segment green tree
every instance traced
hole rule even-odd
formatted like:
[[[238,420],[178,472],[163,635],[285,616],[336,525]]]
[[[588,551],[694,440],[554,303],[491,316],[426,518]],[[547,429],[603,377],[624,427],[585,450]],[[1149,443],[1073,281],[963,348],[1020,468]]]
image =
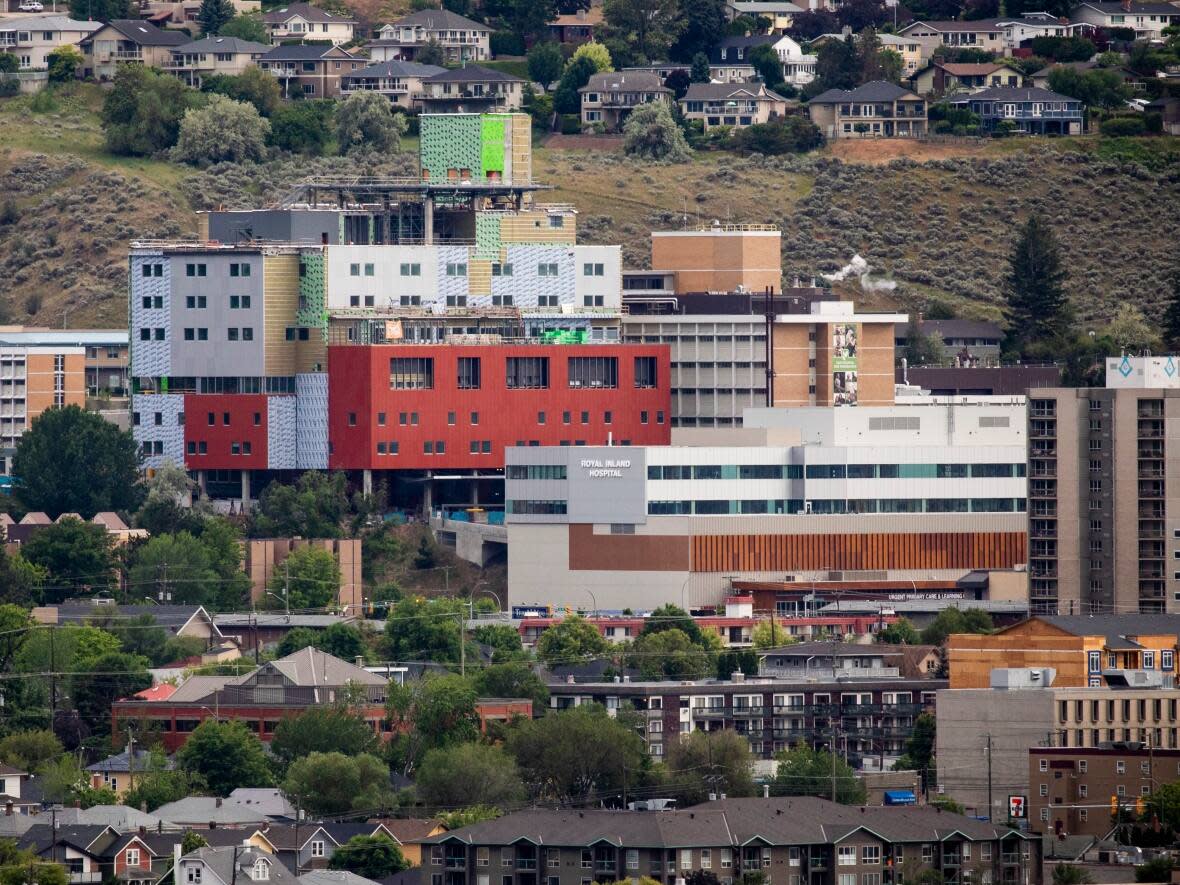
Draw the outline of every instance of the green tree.
[[[751,634],[751,638],[756,649],[767,649],[792,644],[795,640],[787,631],[785,627],[779,626],[774,619],[757,622],[754,627]]]
[[[495,807],[475,805],[449,812],[441,812],[437,816],[448,830],[452,830],[489,820],[497,819],[503,815],[503,810]]]
[[[105,630],[117,639],[123,651],[140,656],[157,666],[166,663],[171,659],[165,655],[168,638],[167,631],[158,625],[150,613],[123,619],[118,616],[110,617],[106,612],[102,612],[99,619],[91,619],[91,624]]]
[[[316,644],[319,649],[333,656],[350,662],[365,655],[366,651],[365,643],[360,631],[356,627],[342,623],[335,623],[326,628],[319,636]]]
[[[137,771],[134,780],[134,786],[127,792],[122,801],[127,806],[133,808],[145,808],[150,812],[166,804],[194,795],[199,795],[205,788],[203,780],[187,771],[168,769],[166,757],[153,752],[144,772]]]
[[[83,55],[76,47],[65,45],[55,49],[46,55],[49,83],[70,83],[76,79],[77,71],[84,61]]]
[[[1173,858],[1166,856],[1161,856],[1152,859],[1141,865],[1136,866],[1134,871],[1135,881],[1143,883],[1170,882],[1174,865]]]
[[[139,481],[139,454],[131,434],[118,428],[95,413],[71,405],[42,412],[19,439],[12,468],[14,476],[19,477],[17,492],[22,503],[30,510],[41,510],[52,516],[73,511],[88,519],[100,511],[135,510],[143,493]]]
[[[277,110],[271,118],[271,131],[270,142],[273,147],[310,156],[319,156],[324,154],[332,136],[334,103],[327,101],[305,101],[289,103]]]
[[[406,860],[397,845],[391,840],[383,836],[354,836],[336,850],[329,861],[329,869],[346,870],[364,878],[373,879],[382,879],[409,868],[410,864]]]
[[[1117,307],[1115,317],[1107,324],[1105,335],[1110,338],[1121,352],[1142,352],[1148,350],[1158,351],[1161,339],[1158,333],[1149,323],[1140,308],[1131,303],[1123,302]]]
[[[219,32],[220,36],[227,37],[232,37],[265,45],[270,44],[270,34],[259,13],[242,13],[236,15],[230,20],[222,25]]]
[[[908,363],[913,366],[930,365],[941,365],[947,360],[947,353],[941,336],[937,333],[924,334],[915,318],[907,325],[906,338],[905,357]]]
[[[556,6],[553,0],[489,0],[483,6],[483,10],[486,15],[498,17],[518,37],[523,41],[528,42],[546,33],[547,25],[556,15]]]
[[[397,153],[400,149],[401,137],[405,134],[407,127],[404,115],[392,113],[390,102],[383,95],[367,92],[359,92],[350,96],[341,103],[336,111],[337,139],[341,153],[356,151],[370,151],[384,154]]]
[[[590,78],[596,71],[596,65],[592,58],[584,56],[576,60],[572,60],[566,67],[553,93],[554,109],[560,114],[574,114],[580,111],[581,98],[578,90],[587,85]]]
[[[575,664],[585,662],[608,651],[609,644],[596,627],[579,615],[570,615],[541,633],[536,644],[536,652],[539,659],[551,667],[563,664]]]
[[[42,601],[43,590],[48,577],[44,569],[31,563],[19,553],[8,553],[0,556],[0,587],[4,588],[5,599],[10,603],[18,603],[22,606],[30,606],[38,604]],[[4,654],[0,649],[0,660]]]
[[[233,100],[251,104],[262,117],[272,118],[282,106],[280,86],[276,78],[268,72],[264,71],[255,65],[250,65],[239,75],[213,75],[202,79],[202,92],[219,94]],[[326,103],[318,101],[310,101],[305,104],[314,109]],[[274,124],[272,119],[272,135]]]
[[[133,18],[131,0],[69,0],[69,16],[77,20],[109,22],[113,20]]]
[[[1057,239],[1053,231],[1041,216],[1033,214],[1019,230],[1009,258],[1009,269],[1003,284],[1007,302],[1005,313],[1008,325],[1006,350],[1022,355],[1026,354],[1032,345],[1049,340],[1063,333],[1071,322],[1072,316],[1064,286],[1066,276]]]
[[[594,795],[621,787],[624,779],[630,774],[632,782],[647,760],[642,738],[631,728],[606,714],[605,710],[594,705],[582,705],[532,720],[520,721],[509,731],[505,748],[515,758],[525,780],[535,791],[534,798],[581,804]]]
[[[983,634],[990,633],[994,628],[990,615],[982,609],[969,609],[945,608],[921,632],[921,642],[928,645],[943,645],[949,635],[957,633],[968,633]]]
[[[642,678],[648,680],[667,678],[688,680],[701,678],[713,668],[710,656],[701,646],[696,644],[680,629],[672,628],[639,637],[631,646],[627,656],[628,665],[639,670]]]
[[[685,162],[691,158],[691,152],[679,127],[675,122],[667,105],[660,102],[649,102],[636,107],[627,117],[623,127],[625,153],[630,156],[672,163]]]
[[[1052,69],[1049,74],[1048,82],[1050,90],[1079,100],[1088,108],[1121,108],[1129,96],[1129,92],[1117,70],[1096,69],[1081,71],[1071,67],[1059,66]]]
[[[378,741],[371,728],[362,717],[339,705],[324,707],[311,707],[299,716],[282,718],[277,726],[270,746],[272,754],[285,765],[315,753],[338,752],[348,756],[355,756],[377,752]]]
[[[263,747],[257,736],[240,721],[219,722],[208,718],[193,731],[186,742],[176,753],[175,760],[178,768],[202,778],[215,796],[226,796],[236,788],[269,786],[272,781],[271,771]]]
[[[1149,811],[1159,818],[1161,824],[1169,829],[1174,830],[1180,829],[1180,782],[1172,782],[1158,786],[1148,800]]]
[[[861,69],[860,59],[854,39],[850,36],[844,39],[828,39],[819,48],[816,59],[816,77],[812,84],[808,84],[805,94],[813,96],[828,89],[853,89],[858,85]]]
[[[302,808],[314,814],[337,814],[355,809],[386,809],[394,804],[388,776],[388,767],[381,759],[369,754],[351,756],[338,752],[314,752],[296,759],[289,765],[283,786],[284,792]]]
[[[835,800],[842,804],[863,805],[868,795],[865,786],[845,760],[836,755],[801,744],[778,755],[779,766],[774,780],[770,786],[772,795],[807,795],[832,798],[835,783]]]
[[[603,7],[604,21],[604,37],[618,42],[627,47],[641,60],[648,62],[666,59],[670,48],[684,29],[686,23],[680,18],[680,3],[676,0],[605,0]]]
[[[481,697],[504,698],[526,698],[532,700],[534,712],[543,711],[548,704],[549,692],[545,684],[527,663],[519,662],[493,663],[479,670],[473,679],[476,692]]]
[[[699,626],[693,617],[681,607],[671,603],[666,603],[651,611],[649,615],[644,619],[644,625],[640,633],[641,638],[665,630],[678,630],[688,636],[691,641],[698,644],[703,644],[702,634]]]
[[[707,83],[711,82],[711,73],[709,64],[708,55],[704,52],[698,52],[693,57],[691,61],[690,78],[692,83]]]
[[[213,568],[206,547],[196,538],[187,532],[170,535],[166,534],[153,537],[135,550],[128,580],[145,595],[179,604],[197,604],[213,606],[221,595],[220,576]]]
[[[267,589],[276,596],[267,597],[269,607],[298,610],[331,608],[338,599],[340,586],[340,569],[338,559],[334,553],[314,546],[304,546],[296,549],[287,556],[282,572],[275,570]]]
[[[349,511],[345,475],[340,472],[326,474],[316,471],[306,471],[293,486],[273,482],[266,487],[260,496],[251,534],[256,537],[338,538],[341,534],[341,523]]]
[[[19,768],[28,773],[33,773],[39,770],[44,764],[60,757],[64,750],[61,743],[53,732],[47,729],[38,729],[11,733],[0,741],[0,761],[8,765]]]
[[[747,56],[748,62],[753,66],[757,75],[761,77],[767,87],[773,91],[779,91],[784,89],[784,68],[782,62],[773,46],[768,43],[752,47]]]
[[[522,645],[519,632],[510,625],[502,624],[489,624],[479,626],[472,630],[472,637],[479,643],[493,648],[493,662],[500,663],[525,659],[528,655]]]
[[[2,839],[0,843],[0,885],[66,885],[68,878],[65,866],[59,863],[43,861],[34,851],[18,849],[16,843],[9,839]]]
[[[1053,867],[1052,876],[1052,885],[1089,885],[1094,882],[1094,877],[1087,869],[1068,863],[1058,863]]]
[[[402,599],[390,608],[384,632],[385,653],[391,661],[432,661],[440,663],[458,663],[460,659],[461,626],[466,610],[459,600],[445,597],[429,599],[415,597]]]
[[[744,127],[734,132],[732,138],[732,148],[739,153],[759,153],[767,156],[791,153],[803,153],[822,147],[824,143],[824,138],[820,129],[807,118],[795,116]]]
[[[172,159],[200,167],[223,162],[261,161],[266,155],[266,140],[270,130],[270,124],[253,105],[213,94],[209,96],[204,106],[187,110],[180,124],[177,143],[172,150]]]
[[[418,800],[431,807],[452,808],[473,804],[503,807],[524,800],[526,793],[515,760],[500,747],[477,743],[466,743],[450,747],[434,749],[425,754],[415,776],[415,785]]]
[[[551,84],[560,77],[565,65],[565,58],[558,44],[548,40],[535,44],[530,50],[527,57],[528,71],[530,79],[539,83],[547,90]]]
[[[723,792],[732,797],[753,796],[755,789],[752,773],[753,760],[748,740],[743,736],[729,729],[708,732],[694,731],[669,744],[665,761],[668,791],[677,798],[682,807],[701,803],[707,800],[710,792]]]
[[[185,111],[203,101],[200,93],[190,89],[177,78],[142,65],[119,65],[112,88],[106,93],[100,115],[107,149],[110,153],[132,155],[151,155],[168,149],[175,145]],[[86,471],[105,466],[106,459],[98,459],[91,448],[77,469]],[[135,488],[133,479],[125,473],[128,456],[122,453],[115,464],[122,473],[124,491],[129,492]],[[134,509],[136,502],[98,509]],[[94,420],[114,431],[113,425],[96,415],[90,415]],[[134,469],[138,473],[138,455],[134,454]],[[61,458],[64,465],[72,463],[68,458]],[[72,0],[84,4],[92,0]],[[60,410],[54,410],[43,415],[52,415]],[[136,452],[131,441],[131,452]],[[57,455],[66,454],[59,449]],[[112,482],[113,489],[120,487]]]
[[[437,40],[432,37],[417,52],[415,58],[416,62],[420,64],[427,65],[442,66],[445,62],[445,55],[441,45]]]
[[[203,36],[217,35],[226,24],[234,18],[235,10],[231,0],[202,0],[197,13],[197,21],[201,28]]]
[[[920,643],[921,639],[919,632],[908,619],[902,618],[897,621],[886,626],[876,634],[876,640],[881,643],[899,645],[915,645]]]
[[[669,57],[674,61],[689,62],[699,53],[707,53],[725,36],[726,24],[726,6],[724,0],[680,0],[680,14],[683,27],[669,51]]]
[[[189,830],[184,833],[181,844],[182,854],[187,854],[197,850],[203,847],[208,847],[208,843],[206,839],[196,832]]]
[[[219,578],[219,590],[216,596],[210,598],[209,605],[219,611],[230,611],[240,609],[247,601],[251,583],[242,569],[241,556],[241,534],[237,526],[224,517],[208,517],[201,523],[199,539],[208,556],[210,566]]]
[[[315,630],[304,627],[297,627],[287,632],[276,646],[275,651],[276,657],[282,658],[308,647],[318,647],[319,633]]]
[[[470,681],[456,674],[428,675],[410,685],[390,686],[386,706],[386,713],[396,736],[390,744],[390,758],[407,776],[413,772],[428,750],[476,740],[479,734],[479,720],[475,709],[476,693]]]
[[[927,771],[932,767],[936,742],[936,720],[932,714],[922,713],[916,719],[906,744],[905,753],[894,766],[895,770],[908,770]]]
[[[20,66],[20,62],[17,56],[10,52],[2,52],[0,55],[0,73],[15,73],[19,71]]]
[[[117,584],[116,565],[111,538],[102,526],[69,517],[36,531],[22,546],[22,556],[29,563],[44,570],[49,585],[44,590],[42,596],[44,604],[56,604],[69,597],[112,588]]]
[[[72,692],[74,705],[79,715],[95,734],[107,734],[110,729],[110,713],[112,704],[117,700],[136,693],[152,686],[153,680],[147,669],[149,662],[140,656],[118,652],[105,654],[99,657],[72,678]]]
[[[730,680],[735,672],[739,672],[747,676],[757,676],[759,672],[759,657],[754,651],[747,649],[723,652],[717,655],[716,678],[723,680]]]
[[[582,44],[577,48],[571,57],[571,61],[583,58],[589,58],[594,64],[596,73],[608,73],[614,70],[609,49],[603,44],[593,40]]]

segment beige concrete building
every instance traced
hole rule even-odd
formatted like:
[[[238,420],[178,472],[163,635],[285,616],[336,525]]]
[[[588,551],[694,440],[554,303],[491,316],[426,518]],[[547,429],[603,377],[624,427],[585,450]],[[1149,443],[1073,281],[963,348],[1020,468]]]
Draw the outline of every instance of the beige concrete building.
[[[76,46],[84,39],[102,26],[99,22],[78,21],[63,15],[40,15],[0,21],[0,51],[17,56],[20,70],[36,70],[48,68],[47,56],[62,46]]]
[[[189,86],[199,89],[203,78],[213,75],[238,75],[254,64],[273,47],[232,37],[213,36],[177,47],[170,52],[172,56],[166,70],[176,75]]]
[[[252,603],[266,603],[266,607],[273,607],[273,602],[265,599],[267,588],[274,575],[283,573],[283,563],[292,552],[303,547],[314,546],[332,553],[337,558],[340,569],[340,588],[337,605],[348,615],[357,615],[363,600],[361,544],[359,539],[250,539],[244,542],[243,567],[251,582],[250,596]]]
[[[1009,796],[1028,796],[1030,751],[1043,747],[1074,747],[1095,748],[1108,741],[1151,741],[1156,748],[1177,749],[1179,689],[1054,688],[1050,687],[946,689],[937,694],[937,791],[967,805],[968,813],[987,814],[989,786],[995,814],[1005,815]],[[1012,674],[1042,673],[1040,681],[1052,681],[1052,671],[1005,671]]]
[[[769,89],[762,83],[753,82],[745,84],[692,83],[679,103],[683,116],[689,120],[700,120],[705,131],[721,125],[737,128],[766,123],[785,114],[787,105],[786,99]]]
[[[736,291],[761,292],[769,288],[775,292],[781,291],[781,232],[777,225],[729,224],[714,223],[709,226],[693,230],[669,231],[652,231],[651,270],[674,273],[674,292],[727,292]]]
[[[1029,469],[1030,605],[1033,612],[1058,613],[1180,611],[1180,574],[1174,559],[1180,548],[1180,518],[1172,502],[1174,481],[1180,478],[1180,444],[1168,430],[1180,417],[1180,390],[1162,368],[1173,358],[1117,359],[1107,360],[1107,389],[1032,389],[1029,400]]]

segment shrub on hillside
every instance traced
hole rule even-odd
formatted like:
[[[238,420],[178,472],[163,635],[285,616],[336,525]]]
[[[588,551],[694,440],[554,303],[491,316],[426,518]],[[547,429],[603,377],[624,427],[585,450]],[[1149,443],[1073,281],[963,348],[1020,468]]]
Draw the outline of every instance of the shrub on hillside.
[[[270,123],[261,117],[253,105],[214,94],[203,108],[187,110],[180,126],[178,141],[172,152],[173,159],[193,165],[204,166],[220,162],[260,161],[266,156],[266,138],[270,131]]]
[[[1102,121],[1099,128],[1101,135],[1108,137],[1139,136],[1144,134],[1146,130],[1146,124],[1143,117],[1115,117]]]

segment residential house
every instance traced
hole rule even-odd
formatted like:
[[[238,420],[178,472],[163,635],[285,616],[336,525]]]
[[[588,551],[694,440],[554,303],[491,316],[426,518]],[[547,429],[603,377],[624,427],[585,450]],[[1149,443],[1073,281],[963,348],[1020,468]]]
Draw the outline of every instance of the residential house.
[[[156,809],[154,813],[175,828],[212,829],[250,830],[264,826],[269,823],[268,817],[262,811],[217,797],[199,796],[189,796],[182,799],[167,803]],[[267,839],[273,846],[273,840]],[[243,841],[239,835],[238,842]]]
[[[441,820],[433,818],[426,819],[416,818],[382,818],[377,820],[398,844],[402,854],[412,866],[420,866],[423,860],[422,853],[423,843],[429,838],[446,832],[447,828]]]
[[[761,124],[785,115],[788,100],[768,89],[761,81],[746,84],[702,83],[692,83],[679,102],[684,117],[689,120],[700,120],[706,131],[720,125],[741,128],[755,124]]]
[[[101,882],[110,872],[110,864],[104,861],[105,852],[121,837],[112,827],[100,825],[63,826],[54,827],[51,821],[29,828],[17,841],[17,847],[22,850],[28,850],[45,859],[51,859],[65,867],[70,885],[88,885]]]
[[[1050,78],[1054,70],[1066,68],[1082,73],[1101,68],[1097,61],[1069,62],[1050,64],[1029,76],[1029,85],[1046,89],[1051,89]],[[1145,80],[1126,68],[1122,67],[1109,67],[1101,69],[1113,72],[1119,76],[1124,86],[1133,92],[1143,92],[1146,88]]]
[[[344,77],[341,83],[341,95],[346,96],[360,92],[374,92],[386,96],[393,105],[409,110],[414,107],[413,96],[423,93],[423,81],[446,71],[443,67],[421,64],[414,62],[393,60],[371,64]]]
[[[810,118],[828,138],[889,137],[911,137],[927,134],[927,106],[925,100],[911,91],[885,81],[874,81],[850,90],[830,89],[813,98],[807,105]]]
[[[732,20],[739,17],[748,16],[768,20],[770,34],[783,34],[792,27],[795,16],[803,12],[806,8],[787,0],[726,0],[726,14]]]
[[[151,617],[155,624],[165,629],[170,636],[201,639],[211,644],[225,639],[209,614],[201,605],[166,604],[142,605],[117,605],[111,600],[98,599],[82,600],[68,599],[59,605],[34,607],[31,612],[32,619],[39,624],[62,625],[83,625],[111,620],[115,621]]]
[[[1165,2],[1135,2],[1131,0],[1121,0],[1121,2],[1083,2],[1072,10],[1071,21],[1108,29],[1132,28],[1136,39],[1161,39],[1163,29],[1171,25],[1180,25],[1180,6]]]
[[[374,880],[368,879],[348,871],[342,870],[316,869],[298,876],[299,885],[379,885]],[[417,877],[413,877],[415,883]]]
[[[970,92],[993,86],[1022,86],[1023,75],[1015,69],[996,63],[953,63],[936,60],[912,77],[910,81],[914,91],[921,95],[941,96],[946,94],[965,91]]]
[[[47,55],[62,46],[76,46],[84,39],[102,27],[101,23],[90,21],[78,21],[63,15],[40,15],[0,20],[0,51],[16,55],[20,70],[40,70],[48,67]]]
[[[393,60],[413,61],[427,44],[437,43],[442,50],[445,61],[454,64],[491,59],[490,43],[491,27],[445,9],[425,9],[417,11],[379,29],[377,40],[369,44],[371,58],[374,62]]]
[[[423,112],[433,113],[444,112],[481,112],[514,110],[520,108],[523,95],[524,80],[509,74],[474,64],[469,64],[462,68],[444,71],[422,81],[422,92],[410,95]]]
[[[927,65],[941,41],[935,37],[904,34],[904,29],[902,36],[880,32],[876,35],[882,47],[898,53],[902,59],[902,78],[910,77]],[[813,39],[808,48],[815,53],[826,41],[847,39],[852,36],[851,28],[845,27],[840,34],[823,34]]]
[[[1180,97],[1162,96],[1148,103],[1145,109],[1145,113],[1151,113],[1160,114],[1162,119],[1163,132],[1173,135],[1180,135]]]
[[[785,82],[798,88],[806,85],[815,79],[816,65],[818,59],[817,55],[804,51],[802,45],[784,34],[775,44],[775,48],[783,65],[783,76]]]
[[[1008,55],[1032,39],[1043,36],[1064,37],[1075,36],[1093,27],[1082,23],[1063,22],[1045,13],[1029,13],[1017,18],[994,18],[971,21],[931,21],[915,20],[899,30],[900,37],[935,38],[945,46],[975,48],[998,55]]]
[[[171,49],[172,57],[166,69],[177,76],[189,86],[199,89],[203,78],[213,75],[237,75],[258,62],[261,57],[271,50],[270,46],[233,37],[212,36]]]
[[[709,55],[711,80],[730,83],[749,81],[757,74],[749,60],[749,53],[757,47],[764,45],[774,46],[779,38],[771,35],[754,35],[749,34],[742,36],[733,36],[725,37],[714,46]]]
[[[274,854],[288,870],[294,871],[297,875],[308,870],[326,868],[339,843],[325,830],[323,825],[312,823],[298,827],[288,826],[271,826],[266,831],[266,837],[274,845]]]
[[[157,885],[159,878],[157,871],[160,860],[146,841],[146,831],[120,834],[104,851],[102,857],[103,865],[112,877],[119,882],[128,885]]]
[[[334,98],[340,95],[342,78],[365,66],[365,61],[340,47],[312,44],[275,46],[258,61],[260,67],[278,79],[285,98],[300,92],[307,98]]]
[[[980,117],[982,132],[994,132],[1005,120],[1015,124],[1015,131],[1030,134],[1080,134],[1083,128],[1084,114],[1082,103],[1076,99],[1039,88],[995,87],[952,99],[951,104],[969,109]]]
[[[29,773],[9,765],[0,764],[0,804],[4,809],[6,814],[34,814],[40,810],[41,802],[22,797],[22,785],[30,779]]]
[[[142,829],[158,830],[165,824],[158,816],[124,805],[96,805],[86,809],[74,807],[57,808],[55,812],[58,827],[91,825],[108,826],[121,834]]]
[[[355,35],[356,21],[327,11],[306,2],[295,2],[263,14],[263,22],[270,31],[272,40],[276,42],[294,40],[328,42],[335,46],[351,42]]]
[[[271,787],[240,787],[234,789],[225,800],[229,803],[238,804],[265,815],[270,819],[276,821],[293,820],[297,819],[297,809],[287,797],[282,790]]]
[[[565,44],[577,45],[594,40],[598,28],[602,25],[604,18],[602,6],[592,6],[588,9],[579,8],[575,13],[559,15],[548,23],[549,35],[554,41]]]
[[[634,108],[642,104],[656,102],[671,105],[673,92],[662,83],[655,74],[623,71],[621,72],[597,73],[591,76],[587,84],[579,90],[581,98],[581,119],[583,127],[601,123],[610,133],[620,131],[625,120]]]
[[[663,62],[655,62],[644,65],[628,66],[620,69],[625,72],[642,72],[651,73],[658,77],[661,83],[665,83],[668,77],[675,71],[683,71],[686,75],[690,73],[690,66],[682,63],[667,61]]]
[[[1054,687],[1110,686],[1159,684],[1175,678],[1177,648],[1180,644],[1180,614],[1114,614],[1106,615],[1039,615],[986,636],[955,634],[948,638],[947,649],[951,688],[989,688],[992,670],[1007,668],[1055,669]]]
[[[244,885],[248,883],[267,883],[271,885],[299,885],[296,875],[279,862],[276,857],[251,845],[239,846],[205,847],[184,855],[175,863],[173,885]]]
[[[849,643],[815,641],[762,650],[758,652],[760,676],[779,678],[873,679],[901,677],[900,659],[902,655],[900,646],[868,645]]]
[[[191,37],[187,32],[162,30],[149,22],[138,20],[113,20],[87,36],[80,44],[85,56],[85,74],[101,80],[112,79],[119,63],[134,63],[162,69],[166,67],[171,58],[172,48],[191,42]]]
[[[353,616],[330,614],[287,614],[281,611],[263,612],[234,612],[218,613],[213,616],[214,622],[225,637],[245,651],[260,648],[272,647],[280,643],[287,634],[296,629],[308,629],[319,633],[336,624],[354,624],[356,620]]]
[[[134,777],[137,772],[141,775],[153,766],[152,754],[148,749],[128,748],[121,752],[107,757],[86,767],[93,788],[109,788],[121,799],[133,786]],[[173,765],[172,760],[165,760],[165,767],[171,769]]]
[[[513,881],[533,882],[543,870],[550,885],[578,885],[590,880],[605,882],[650,876],[661,882],[694,878],[697,871],[732,879],[756,870],[768,885],[808,882],[831,883],[844,876],[862,883],[922,878],[935,874],[952,881],[1043,884],[1040,837],[927,806],[850,807],[815,797],[724,799],[677,811],[526,810],[429,838],[430,862],[422,866],[421,885],[478,885],[487,879],[489,869],[523,871]]]

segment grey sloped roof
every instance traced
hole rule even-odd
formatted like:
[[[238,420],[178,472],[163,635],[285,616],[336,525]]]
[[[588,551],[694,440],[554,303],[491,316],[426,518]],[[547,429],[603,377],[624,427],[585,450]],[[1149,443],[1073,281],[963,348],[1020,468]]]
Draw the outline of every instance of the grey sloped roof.
[[[1125,638],[1129,636],[1166,635],[1180,635],[1180,615],[1170,614],[1111,614],[1107,615],[1036,615],[1036,619],[1076,636],[1102,635],[1111,647],[1138,648],[1138,644]]]
[[[314,870],[298,877],[299,885],[378,885],[375,881],[344,870]]]
[[[424,79],[446,72],[445,68],[438,66],[405,61],[392,60],[373,64],[357,70],[346,75],[350,77],[415,77]],[[335,618],[334,622],[349,622],[344,618],[337,616],[306,616],[292,615],[291,618],[304,617],[316,617]]]
[[[178,47],[175,52],[191,54],[205,53],[262,54],[269,51],[272,47],[268,45],[233,37],[211,36]]]
[[[430,82],[525,82],[522,78],[497,70],[484,67],[480,65],[470,64],[462,68],[448,70],[428,78]]]
[[[491,31],[490,27],[448,10],[442,9],[426,9],[414,12],[393,23],[398,26],[409,26],[420,27],[430,30],[460,30]]]
[[[786,99],[771,90],[767,89],[763,83],[691,83],[681,101],[691,101],[695,100],[708,101],[747,98],[785,101]]]
[[[918,98],[913,92],[895,84],[884,81],[872,81],[851,90],[830,89],[811,99],[811,103],[827,104],[848,101],[892,101],[905,97]]]
[[[305,2],[295,2],[263,14],[263,21],[269,23],[283,23],[297,16],[310,22],[321,23],[332,23],[355,24],[355,20],[336,15]]]
[[[0,31],[17,30],[55,30],[92,32],[101,28],[103,23],[92,21],[79,21],[62,14],[47,14],[34,16],[24,16],[0,22]]]
[[[64,808],[57,811],[58,826],[108,826],[120,832],[136,830],[141,826],[150,829],[156,828],[161,820],[156,816],[127,806],[117,805],[100,805],[86,809]]]
[[[341,686],[354,682],[364,685],[386,685],[388,680],[381,676],[309,646],[269,664],[297,685],[309,687],[326,686]],[[255,671],[237,680],[238,684],[244,684],[259,671]]]
[[[163,805],[156,809],[155,814],[164,822],[179,825],[201,825],[210,823],[223,824],[261,824],[267,821],[267,816],[259,811],[236,803],[229,803],[213,797],[191,796]]]
[[[138,20],[113,20],[108,24],[127,39],[140,45],[151,46],[176,46],[191,42],[191,36],[187,31],[169,30],[163,30],[148,21]]]
[[[1170,3],[1141,3],[1131,2],[1130,14],[1149,14],[1180,15],[1180,8]],[[1084,2],[1079,5],[1088,6],[1106,14],[1123,14],[1127,13],[1121,2],[1102,2]]]
[[[976,101],[1025,102],[1031,101],[1038,102],[1048,101],[1077,103],[1078,99],[1056,93],[1040,87],[990,87],[971,94],[957,97],[951,100],[951,103],[962,103],[966,100]]]
[[[266,61],[316,61],[328,58],[353,59],[352,54],[336,46],[317,44],[290,44],[276,46],[268,51],[262,58]]]
[[[104,772],[125,773],[131,771],[131,755],[125,749],[124,751],[107,757],[86,767],[86,771],[97,772]],[[134,766],[137,771],[143,771],[149,768],[152,758],[151,751],[137,748],[134,752]],[[166,760],[166,767],[170,770],[173,766],[172,760]]]
[[[671,92],[656,74],[648,71],[618,71],[592,74],[585,87],[580,88],[578,92],[609,92],[619,90],[647,91],[660,92]]]
[[[119,622],[148,615],[153,619],[157,625],[175,633],[195,618],[213,623],[205,608],[199,605],[167,604],[137,605],[117,605],[87,601],[83,602],[67,602],[54,606],[47,606],[35,610],[34,616],[43,622],[62,624],[84,624],[109,620]],[[179,51],[192,43],[183,39],[174,51]],[[215,635],[221,636],[215,629]]]
[[[297,885],[298,880],[277,858],[256,848],[242,845],[221,847],[204,847],[183,856],[181,860],[198,858],[204,862],[223,883],[252,881],[251,872],[256,862],[260,859],[270,865],[268,881],[274,885]]]

